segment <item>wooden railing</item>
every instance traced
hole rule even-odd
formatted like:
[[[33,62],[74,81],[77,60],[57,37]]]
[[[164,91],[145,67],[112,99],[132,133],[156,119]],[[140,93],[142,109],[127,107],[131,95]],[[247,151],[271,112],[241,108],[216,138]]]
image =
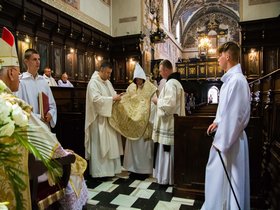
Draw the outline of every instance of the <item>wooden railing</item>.
[[[180,197],[192,198],[200,200],[204,200],[204,191],[205,169],[207,162],[211,145],[213,140],[206,133],[207,128],[214,121],[214,116],[193,115],[184,117],[175,116],[174,123],[174,179],[174,195]],[[248,125],[246,129],[250,151],[249,150],[250,170],[251,202],[253,207],[264,207],[262,203],[263,198],[260,194],[260,190],[259,186],[261,185],[262,142],[257,138],[261,135],[260,124],[260,117],[251,117]]]
[[[267,209],[271,207],[273,209],[279,209],[279,195],[280,189],[279,181],[280,145],[280,80],[280,70],[278,69],[256,80],[249,83],[252,94],[252,113],[249,124],[246,129],[249,144],[249,148],[251,199],[251,206],[254,208]],[[202,106],[195,115],[184,117],[175,116],[175,120],[174,124],[175,128],[174,139],[175,143],[174,166],[174,192],[175,196],[191,197],[196,198],[203,198],[204,194],[204,178],[205,168],[209,151],[212,141],[205,133],[207,128],[214,118],[214,115],[209,114],[209,110],[212,111],[211,107]]]
[[[259,116],[261,120],[261,134],[260,138],[262,142],[262,166],[261,170],[262,178],[261,176],[262,185],[257,187],[262,188],[263,194],[265,196],[266,202],[271,209],[280,209],[280,203],[279,199],[280,195],[280,130],[280,68],[272,72],[249,83],[252,95],[252,116]]]
[[[280,69],[278,69],[272,72],[253,81],[249,82],[250,90],[251,88],[252,106],[252,114],[253,116],[257,116],[261,115],[262,108],[266,108],[266,109],[271,106],[268,105],[273,105],[273,103],[279,96],[279,89],[280,91],[279,83]]]
[[[251,85],[255,83],[257,83],[261,80],[263,80],[276,74],[280,72],[280,69],[276,69],[278,70],[274,70],[273,72],[269,73],[268,74],[257,79],[253,81],[249,82],[249,85]]]

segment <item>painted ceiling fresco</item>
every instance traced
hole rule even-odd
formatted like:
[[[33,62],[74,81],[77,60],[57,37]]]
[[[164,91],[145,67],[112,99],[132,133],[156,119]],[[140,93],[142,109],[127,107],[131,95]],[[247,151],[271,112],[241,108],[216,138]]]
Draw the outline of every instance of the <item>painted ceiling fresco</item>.
[[[169,0],[168,2],[170,7],[171,19],[171,30],[175,35],[176,28],[176,24],[179,22],[181,26],[181,42],[183,48],[191,48],[197,46],[197,37],[200,32],[207,29],[207,25],[211,19],[217,24],[216,30],[226,30],[230,39],[238,41],[239,33],[239,29],[238,25],[239,19],[239,0]]]

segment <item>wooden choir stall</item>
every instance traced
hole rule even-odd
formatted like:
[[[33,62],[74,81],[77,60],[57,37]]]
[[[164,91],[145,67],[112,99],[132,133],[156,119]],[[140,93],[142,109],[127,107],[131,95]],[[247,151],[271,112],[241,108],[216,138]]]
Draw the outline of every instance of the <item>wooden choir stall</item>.
[[[208,126],[214,121],[214,116],[202,116],[196,115],[194,116],[189,116],[183,117],[175,116],[174,127],[175,125],[174,142],[174,196],[193,198],[203,200],[204,196],[205,170],[208,159],[210,149],[213,139],[209,136],[206,133]],[[261,204],[256,203],[259,197],[260,185],[262,153],[262,142],[259,138],[261,130],[259,129],[260,123],[260,117],[251,117],[248,125],[246,131],[248,137],[249,145],[251,192],[251,198],[252,206],[260,206]]]

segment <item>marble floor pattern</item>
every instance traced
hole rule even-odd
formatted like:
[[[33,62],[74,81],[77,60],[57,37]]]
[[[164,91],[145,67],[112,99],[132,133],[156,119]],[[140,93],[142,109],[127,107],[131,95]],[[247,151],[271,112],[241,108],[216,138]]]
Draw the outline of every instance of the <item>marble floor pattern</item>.
[[[196,210],[201,208],[203,202],[190,199],[181,198],[173,196],[172,192],[173,188],[170,186],[162,186],[156,183],[154,178],[149,178],[143,181],[129,178],[128,173],[125,172],[115,177],[110,181],[103,182],[90,179],[86,181],[88,187],[89,197],[87,206],[87,210],[111,210],[115,209],[120,210],[137,210],[141,209],[146,210]]]

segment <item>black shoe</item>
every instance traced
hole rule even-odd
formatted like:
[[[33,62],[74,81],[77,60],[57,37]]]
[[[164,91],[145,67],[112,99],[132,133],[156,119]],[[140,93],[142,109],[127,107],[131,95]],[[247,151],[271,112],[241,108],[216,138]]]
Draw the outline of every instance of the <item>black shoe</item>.
[[[129,178],[134,180],[138,178],[137,177],[136,173],[132,172],[130,172],[129,177]]]
[[[112,181],[112,177],[96,177],[92,178],[92,179],[97,182],[101,182]]]
[[[131,172],[130,173],[129,177],[130,179],[139,180],[144,180],[148,178],[149,176],[149,174],[142,174]]]
[[[159,184],[159,190],[164,190],[164,191],[171,185],[167,184]]]
[[[144,180],[148,178],[149,178],[149,174],[138,174],[138,179],[140,180]]]

